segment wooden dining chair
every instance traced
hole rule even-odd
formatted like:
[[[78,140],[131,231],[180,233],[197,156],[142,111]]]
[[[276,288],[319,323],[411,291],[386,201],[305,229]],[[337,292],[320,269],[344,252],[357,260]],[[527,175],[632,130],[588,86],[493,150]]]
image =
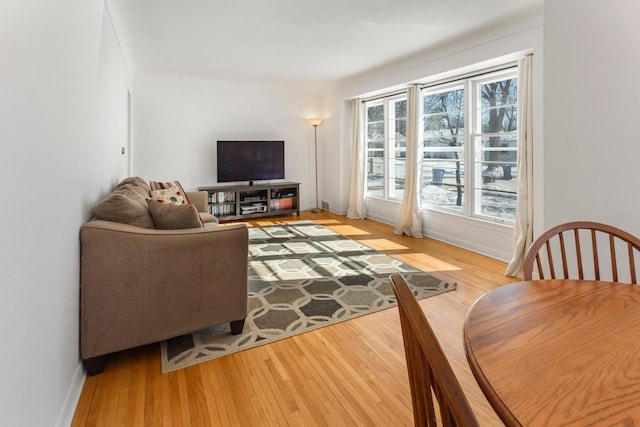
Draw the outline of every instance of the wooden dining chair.
[[[637,284],[636,263],[640,261],[640,239],[627,232],[612,226],[595,222],[578,221],[561,224],[546,231],[531,245],[525,258],[524,267],[524,280],[533,280],[534,269],[540,279],[583,279],[606,280]]]
[[[479,425],[471,409],[467,399],[436,336],[418,302],[402,275],[395,273],[389,276],[398,304],[411,392],[415,426],[438,426],[435,407],[435,400],[439,408],[441,425],[445,427],[453,426],[470,427]]]

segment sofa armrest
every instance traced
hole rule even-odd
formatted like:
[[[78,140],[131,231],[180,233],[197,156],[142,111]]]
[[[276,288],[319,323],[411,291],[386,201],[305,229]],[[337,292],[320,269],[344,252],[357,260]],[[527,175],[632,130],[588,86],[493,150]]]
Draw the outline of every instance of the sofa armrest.
[[[188,197],[189,202],[195,205],[199,212],[208,212],[208,193],[205,191],[186,191],[187,199]]]
[[[214,225],[203,228],[174,230],[154,230],[106,221],[93,220],[83,225],[80,232],[81,250],[80,303],[80,342],[81,358],[87,359],[117,351],[159,341],[214,325],[244,319],[247,313],[248,230],[245,224]]]

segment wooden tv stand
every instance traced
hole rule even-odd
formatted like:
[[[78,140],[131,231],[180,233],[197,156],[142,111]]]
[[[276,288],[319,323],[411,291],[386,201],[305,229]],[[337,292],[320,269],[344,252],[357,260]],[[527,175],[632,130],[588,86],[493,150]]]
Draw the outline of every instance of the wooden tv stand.
[[[266,217],[280,215],[289,215],[295,213],[300,217],[299,183],[293,182],[279,182],[271,184],[239,185],[197,187],[201,191],[208,191],[208,212],[217,217],[219,221],[242,220],[259,217]]]

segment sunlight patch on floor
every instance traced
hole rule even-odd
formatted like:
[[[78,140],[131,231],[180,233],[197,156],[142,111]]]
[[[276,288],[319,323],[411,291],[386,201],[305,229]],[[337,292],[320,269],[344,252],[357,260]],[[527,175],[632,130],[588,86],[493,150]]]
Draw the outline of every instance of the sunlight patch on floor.
[[[457,271],[462,270],[462,268],[448,263],[424,253],[414,252],[395,256],[397,258],[422,270],[427,272],[448,271]]]
[[[408,247],[395,242],[391,241],[387,239],[368,239],[364,240],[360,240],[360,242],[374,249],[379,250],[407,250]]]
[[[291,259],[282,259],[254,262],[251,266],[262,281],[279,281],[309,279],[317,279],[324,276],[301,260]]]
[[[359,228],[349,225],[339,225],[333,226],[329,224],[326,227],[340,234],[347,236],[365,235],[369,235],[370,233],[363,230]]]
[[[333,219],[314,219],[313,222],[323,225],[328,225],[341,224],[341,221],[340,221]]]

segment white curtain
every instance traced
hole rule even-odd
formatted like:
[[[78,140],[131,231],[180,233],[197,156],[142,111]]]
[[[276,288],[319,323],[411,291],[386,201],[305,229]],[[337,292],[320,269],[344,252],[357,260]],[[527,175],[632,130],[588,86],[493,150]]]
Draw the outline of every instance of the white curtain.
[[[347,218],[354,219],[365,219],[365,181],[366,161],[364,131],[364,107],[361,99],[354,99],[352,102],[352,156],[351,179],[349,204],[347,214]]]
[[[516,214],[514,232],[513,256],[506,270],[505,275],[523,277],[523,265],[526,252],[533,240],[533,175],[533,137],[532,114],[532,54],[520,59],[518,63],[518,159],[517,171],[518,189]]]
[[[404,234],[418,238],[422,238],[422,215],[419,208],[419,200],[421,176],[422,167],[421,163],[422,157],[422,143],[421,130],[423,129],[422,120],[422,101],[420,89],[415,85],[408,87],[407,96],[407,115],[406,126],[407,130],[406,141],[405,186],[403,198],[397,223],[395,230],[395,234]]]

